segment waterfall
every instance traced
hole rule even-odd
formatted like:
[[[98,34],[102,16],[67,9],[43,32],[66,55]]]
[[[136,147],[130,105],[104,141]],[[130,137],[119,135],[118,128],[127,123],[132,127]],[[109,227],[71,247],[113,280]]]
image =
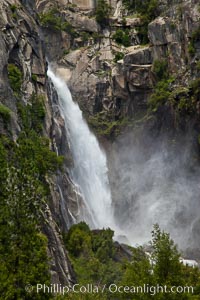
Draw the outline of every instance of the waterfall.
[[[58,77],[49,69],[47,73],[53,84],[57,92],[61,114],[65,121],[65,126],[73,157],[74,164],[70,171],[71,178],[81,193],[85,203],[84,203],[88,211],[86,215],[89,214],[90,218],[85,220],[91,227],[95,228],[110,227],[115,229],[115,225],[113,220],[112,203],[111,192],[109,186],[106,156],[103,150],[101,149],[96,137],[90,130],[77,103],[73,101],[71,94],[66,84],[62,79]]]

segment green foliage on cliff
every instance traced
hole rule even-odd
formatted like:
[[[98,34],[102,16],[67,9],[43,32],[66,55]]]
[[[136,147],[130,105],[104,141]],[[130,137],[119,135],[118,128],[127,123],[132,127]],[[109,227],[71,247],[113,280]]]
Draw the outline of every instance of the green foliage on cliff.
[[[164,232],[159,228],[158,224],[156,224],[152,233],[152,244],[153,250],[152,255],[152,259],[154,263],[153,270],[155,279],[157,283],[162,284],[169,284],[177,285],[181,284],[181,265],[179,261],[180,255],[174,242],[171,238],[169,234]]]
[[[117,63],[117,61],[122,60],[124,58],[125,54],[122,52],[115,52],[114,62]]]
[[[121,131],[129,122],[127,118],[123,117],[120,118],[115,120],[115,118],[110,114],[106,113],[102,111],[103,112],[101,112],[89,117],[88,122],[89,126],[95,131],[97,135],[107,137],[116,137]]]
[[[117,29],[117,31],[113,34],[112,38],[119,44],[124,45],[122,46],[129,47],[131,45],[129,33],[129,31],[127,28],[125,31],[121,29]]]
[[[140,26],[137,28],[139,37],[142,45],[148,43],[148,24],[154,19],[158,16],[158,0],[132,0],[134,1],[127,0],[123,0],[123,3],[125,6],[131,13],[135,13],[139,14],[142,21],[142,26]]]
[[[8,69],[7,67],[8,73],[8,77],[10,85],[13,90],[17,96],[19,95],[21,88],[23,76],[21,71],[16,65],[12,64],[8,64]]]
[[[60,13],[58,9],[56,8],[52,8],[47,12],[39,14],[39,20],[42,26],[45,27],[52,29],[56,31],[65,31],[71,35],[72,36],[76,36],[76,33],[73,28],[71,24],[65,20],[64,21],[61,15],[60,17]]]
[[[12,15],[12,18],[17,19],[17,12],[18,6],[15,4],[11,4],[10,7],[12,13],[11,17]]]
[[[97,3],[96,9],[95,12],[95,17],[97,22],[102,26],[106,25],[108,22],[109,16],[111,9],[111,8],[107,1],[105,0],[98,0]]]
[[[187,115],[188,116],[194,116],[197,110],[197,104],[199,100],[200,94],[200,79],[196,79],[196,80],[190,82],[188,88],[184,87],[184,88],[179,87],[178,89],[174,90],[170,98],[170,100],[173,105],[176,112],[183,113]]]
[[[180,254],[169,234],[161,230],[157,224],[154,227],[152,232],[151,251],[150,257],[145,253],[142,247],[134,248],[130,248],[132,252],[132,256],[130,260],[126,259],[116,246],[112,239],[114,233],[110,229],[102,230],[97,230],[91,231],[85,223],[81,222],[82,223],[72,226],[65,238],[65,243],[75,270],[77,276],[78,284],[81,286],[89,283],[98,286],[100,292],[98,294],[92,293],[80,294],[72,293],[62,299],[113,299],[148,300],[151,298],[158,300],[198,300],[200,284],[200,272],[198,268],[194,268],[184,266],[179,262]],[[152,288],[145,292],[137,292],[133,293],[127,292],[122,292],[110,293],[109,286],[114,283],[119,287],[137,287],[152,286]],[[169,290],[173,286],[194,286],[194,293],[189,292],[183,293],[169,293],[161,292],[162,288],[155,290],[158,285],[163,287],[166,285]],[[101,291],[105,285],[105,291]]]
[[[168,67],[168,63],[166,59],[161,59],[163,60],[156,60],[154,61],[152,70],[156,77],[156,80],[159,81],[166,79],[170,78],[169,77]]]
[[[33,82],[37,82],[37,75],[36,74],[32,74],[31,77],[31,78]]]
[[[49,193],[49,189],[46,177],[55,172],[62,165],[62,158],[58,156],[50,150],[50,144],[48,139],[41,136],[44,117],[44,105],[41,97],[34,94],[31,99],[31,103],[25,107],[21,105],[18,113],[21,120],[21,132],[15,143],[5,136],[0,136],[0,229],[0,292],[2,299],[51,299],[52,295],[40,293],[36,294],[36,288],[30,295],[25,289],[25,285],[30,284],[34,287],[38,283],[50,285],[49,264],[47,254],[47,239],[41,232],[41,228],[43,217],[43,213]]]
[[[69,231],[65,238],[66,247],[69,252],[70,256],[76,275],[77,275],[78,283],[83,284],[95,284],[101,287],[105,284],[110,284],[114,282],[118,282],[122,275],[121,264],[115,260],[115,248],[113,240],[112,240],[114,232],[110,229],[97,230],[91,231],[85,223],[81,222],[81,223],[72,226]],[[95,299],[93,294],[90,298],[88,295],[88,299]],[[105,295],[101,295],[103,297],[107,294],[105,290]]]
[[[145,16],[150,20],[154,19],[157,15],[158,11],[158,0],[130,0],[123,0],[123,3],[127,8],[130,12],[136,12],[140,14],[142,15],[140,16]]]
[[[177,118],[180,114],[186,114],[187,116],[196,114],[195,113],[196,105],[196,101],[194,97],[191,97],[191,92],[189,88],[181,87],[179,87],[172,91],[172,92],[169,98],[169,102],[173,107],[176,113]]]
[[[200,80],[198,79],[191,81],[187,87],[181,86],[173,86],[174,78],[169,76],[168,70],[162,67],[167,63],[163,62],[164,63],[157,62],[153,67],[153,69],[157,79],[157,82],[155,86],[154,91],[151,96],[148,103],[151,112],[157,112],[158,108],[165,105],[169,107],[173,113],[175,120],[176,126],[182,123],[187,118],[194,117],[197,112],[197,108],[200,95]]]
[[[10,110],[8,107],[2,104],[0,104],[0,115],[6,123],[10,120],[11,111]]]
[[[1,202],[0,211],[0,280],[1,284],[0,289],[2,299],[29,299],[25,288],[26,284],[36,285],[39,282],[49,283],[48,262],[46,249],[47,245],[46,239],[41,233],[38,226],[41,217],[40,212],[41,208],[44,204],[45,191],[39,178],[39,174],[35,167],[36,159],[30,159],[30,155],[27,148],[22,145],[20,140],[18,140],[18,146],[1,136],[0,147],[1,156],[0,189],[0,198]],[[46,299],[45,295],[37,296],[34,292],[32,296],[36,299]]]
[[[150,108],[151,111],[157,111],[158,107],[163,105],[168,102],[170,96],[172,91],[172,87],[171,86],[174,80],[174,78],[169,75],[168,67],[168,63],[166,59],[162,59],[164,60],[155,60],[153,64],[152,70],[155,76],[156,82],[153,93],[152,94],[149,100],[148,104]]]
[[[169,78],[171,79],[165,80],[165,79],[158,82],[155,87],[154,90],[154,91],[149,100],[148,104],[150,108],[150,110],[156,111],[159,106],[164,105],[168,101],[171,94],[171,83],[173,82],[173,78]]]
[[[198,268],[193,269],[193,268],[183,266],[179,261],[180,255],[173,241],[170,237],[169,234],[161,230],[157,224],[155,224],[152,233],[152,239],[151,246],[152,244],[151,262],[145,254],[142,248],[133,249],[133,260],[131,263],[127,263],[125,267],[125,272],[121,283],[125,286],[138,286],[142,287],[145,285],[153,288],[147,293],[136,293],[129,299],[134,299],[149,300],[151,296],[155,300],[174,300],[199,299],[194,295],[198,294],[200,281],[199,275],[200,275]],[[158,289],[158,291],[154,288],[158,286],[162,287],[166,286],[168,290],[173,286],[194,286],[194,294],[192,294],[192,291],[184,293],[162,293],[162,288]],[[127,299],[127,294],[123,294],[119,295],[119,299]]]
[[[193,31],[190,41],[189,45],[188,46],[188,51],[191,56],[194,56],[196,51],[195,46],[196,43],[199,39],[200,41],[200,27],[197,28],[197,29]]]
[[[191,81],[189,85],[189,89],[191,90],[193,97],[197,100],[199,99],[200,93],[200,78],[197,79],[192,81]]]
[[[31,98],[28,103],[29,104],[25,105],[20,102],[19,101],[17,105],[18,107],[18,112],[20,116],[21,121],[21,125],[22,125],[25,132],[28,132],[29,130],[33,130],[37,133],[41,133],[42,131],[43,123],[45,116],[44,97],[41,95],[32,94]]]
[[[20,150],[17,152],[16,159],[18,154],[19,158],[26,157],[25,163],[27,161],[34,161],[34,171],[38,172],[38,176],[45,182],[45,176],[55,171],[60,168],[63,162],[63,157],[59,156],[54,152],[50,150],[50,140],[47,138],[42,136],[42,132],[43,124],[45,116],[44,99],[42,95],[33,94],[30,100],[29,104],[25,105],[18,103],[18,112],[21,122],[22,131],[18,139],[19,147],[16,149]],[[22,159],[20,163],[22,168],[23,160]]]

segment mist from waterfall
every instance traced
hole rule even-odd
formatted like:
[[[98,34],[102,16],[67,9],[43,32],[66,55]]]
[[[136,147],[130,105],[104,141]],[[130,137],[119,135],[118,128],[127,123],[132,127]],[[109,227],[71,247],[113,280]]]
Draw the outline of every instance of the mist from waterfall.
[[[109,158],[110,180],[113,193],[115,216],[118,221],[118,225],[126,233],[129,240],[132,244],[142,244],[151,240],[151,231],[154,223],[158,223],[162,229],[170,233],[172,237],[181,249],[197,249],[200,245],[200,223],[199,208],[200,202],[199,198],[200,192],[200,174],[198,158],[194,150],[194,145],[192,132],[181,137],[181,133],[175,138],[167,134],[152,136],[152,132],[144,130],[138,134],[133,130],[122,135],[118,139],[112,146],[112,151]]]
[[[110,185],[108,178],[107,159],[96,138],[89,128],[77,103],[73,102],[71,94],[65,82],[54,74],[50,69],[48,75],[52,81],[58,95],[60,110],[65,122],[65,126],[73,157],[74,164],[70,171],[71,178],[77,187],[78,191],[83,197],[85,206],[81,211],[81,219],[87,222],[91,228],[101,228],[109,227],[115,230],[116,235],[126,235],[129,243],[133,245],[147,243],[150,239],[153,224],[157,223],[165,230],[170,233],[175,242],[183,249],[197,249],[199,245],[200,219],[199,215],[200,171],[195,162],[195,153],[192,149],[192,134],[175,140],[171,138],[161,136],[157,138],[152,137],[149,131],[138,135],[133,131],[124,134],[116,140],[109,155],[109,173]],[[112,191],[112,198],[110,187]]]
[[[70,171],[72,180],[76,185],[83,197],[87,212],[82,218],[93,228],[103,228],[110,227],[115,230],[115,224],[113,220],[112,201],[108,178],[108,173],[106,157],[105,153],[100,147],[96,138],[89,128],[83,117],[82,113],[77,103],[72,100],[71,94],[66,84],[62,79],[58,77],[49,69],[47,73],[53,84],[57,92],[61,113],[65,121],[65,125],[73,158],[73,166]]]

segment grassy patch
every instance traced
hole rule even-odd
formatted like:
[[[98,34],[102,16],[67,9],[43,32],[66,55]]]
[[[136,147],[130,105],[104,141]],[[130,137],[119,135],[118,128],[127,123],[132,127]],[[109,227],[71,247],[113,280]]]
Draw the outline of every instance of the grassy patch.
[[[168,63],[166,59],[161,59],[163,60],[155,60],[153,64],[152,70],[156,77],[156,80],[159,81],[165,79],[167,79],[169,76],[168,67]]]
[[[113,34],[112,38],[116,41],[115,42],[126,47],[129,47],[131,44],[129,33],[129,31],[127,28],[125,31],[121,29],[117,29],[117,31]]]
[[[193,57],[194,56],[196,51],[195,47],[195,43],[199,40],[200,40],[200,27],[198,27],[194,32],[193,30],[192,36],[190,42],[188,46],[188,51],[191,57]]]
[[[18,112],[21,119],[21,123],[23,127],[25,132],[28,132],[29,130],[33,130],[37,132],[37,133],[41,133],[42,132],[43,124],[45,116],[44,97],[40,95],[33,94],[28,105],[23,105],[20,101],[18,104]]]
[[[158,16],[158,0],[142,0],[144,1],[138,0],[131,1],[129,0],[123,0],[123,3],[130,13],[139,14],[140,17],[142,22],[142,26],[137,26],[138,33],[139,39],[140,37],[141,44],[147,44],[149,40],[148,39],[148,24],[154,19]]]
[[[32,74],[31,78],[33,82],[37,82],[37,75],[36,74]]]
[[[149,100],[148,104],[150,108],[151,111],[156,112],[159,106],[163,105],[168,101],[171,94],[171,83],[172,83],[174,79],[172,78],[171,78],[167,80],[164,79],[158,82],[155,87],[154,91]]]
[[[104,112],[100,112],[93,116],[90,116],[88,120],[89,126],[95,131],[97,135],[107,137],[113,137],[113,138],[120,134],[121,130],[129,123],[127,118],[121,118],[117,120],[115,120],[113,116],[110,114]]]
[[[11,113],[10,109],[6,106],[2,104],[0,104],[0,115],[6,123],[7,122],[10,120]]]
[[[115,53],[114,62],[117,63],[117,61],[122,60],[123,59],[125,54],[122,52],[117,52]]]
[[[12,89],[15,93],[15,95],[19,95],[21,90],[22,81],[23,79],[23,75],[21,71],[16,65],[12,64],[8,64],[8,69],[7,67],[8,73],[8,77],[10,85]]]
[[[48,11],[49,12],[39,14],[39,20],[42,26],[45,27],[50,28],[56,31],[65,31],[74,37],[77,35],[71,24],[63,19],[60,15],[60,13],[58,9],[57,8],[53,8]]]
[[[106,0],[98,0],[97,2],[97,6],[95,12],[95,16],[96,20],[101,26],[105,26],[108,22],[109,16],[111,9],[111,7]]]

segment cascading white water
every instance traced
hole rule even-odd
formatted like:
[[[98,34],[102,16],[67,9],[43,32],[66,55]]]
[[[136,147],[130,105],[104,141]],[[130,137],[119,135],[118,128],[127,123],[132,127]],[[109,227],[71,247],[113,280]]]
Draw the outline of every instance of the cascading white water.
[[[81,212],[81,219],[86,221],[93,228],[110,227],[115,230],[117,238],[121,240],[121,236],[125,232],[129,242],[133,245],[147,242],[150,238],[150,232],[154,223],[158,222],[161,227],[172,234],[172,236],[184,250],[190,245],[194,248],[199,246],[199,231],[200,221],[198,213],[199,201],[199,169],[191,172],[192,168],[186,168],[185,162],[190,160],[191,153],[185,148],[187,154],[176,154],[168,148],[166,143],[158,140],[156,144],[154,139],[144,135],[139,144],[134,132],[121,137],[113,146],[114,156],[111,166],[111,185],[114,184],[113,194],[116,201],[112,202],[107,173],[107,165],[105,153],[101,149],[95,136],[90,131],[77,104],[73,102],[70,92],[65,82],[49,70],[48,75],[53,83],[58,95],[60,110],[63,117],[74,160],[74,166],[71,170],[71,178],[84,200],[85,208]],[[62,213],[69,215],[60,189]],[[114,208],[118,225],[115,224],[113,214]]]
[[[107,164],[105,153],[100,147],[98,142],[95,136],[89,129],[87,124],[83,118],[82,113],[77,103],[73,102],[71,94],[66,84],[62,79],[58,77],[49,69],[47,73],[53,84],[57,92],[59,100],[60,110],[65,121],[65,125],[74,161],[74,165],[71,171],[71,175],[72,179],[79,188],[85,202],[90,218],[89,220],[84,220],[92,227],[98,228],[109,227],[115,230],[115,225],[113,220],[112,203],[111,193],[109,188]]]

